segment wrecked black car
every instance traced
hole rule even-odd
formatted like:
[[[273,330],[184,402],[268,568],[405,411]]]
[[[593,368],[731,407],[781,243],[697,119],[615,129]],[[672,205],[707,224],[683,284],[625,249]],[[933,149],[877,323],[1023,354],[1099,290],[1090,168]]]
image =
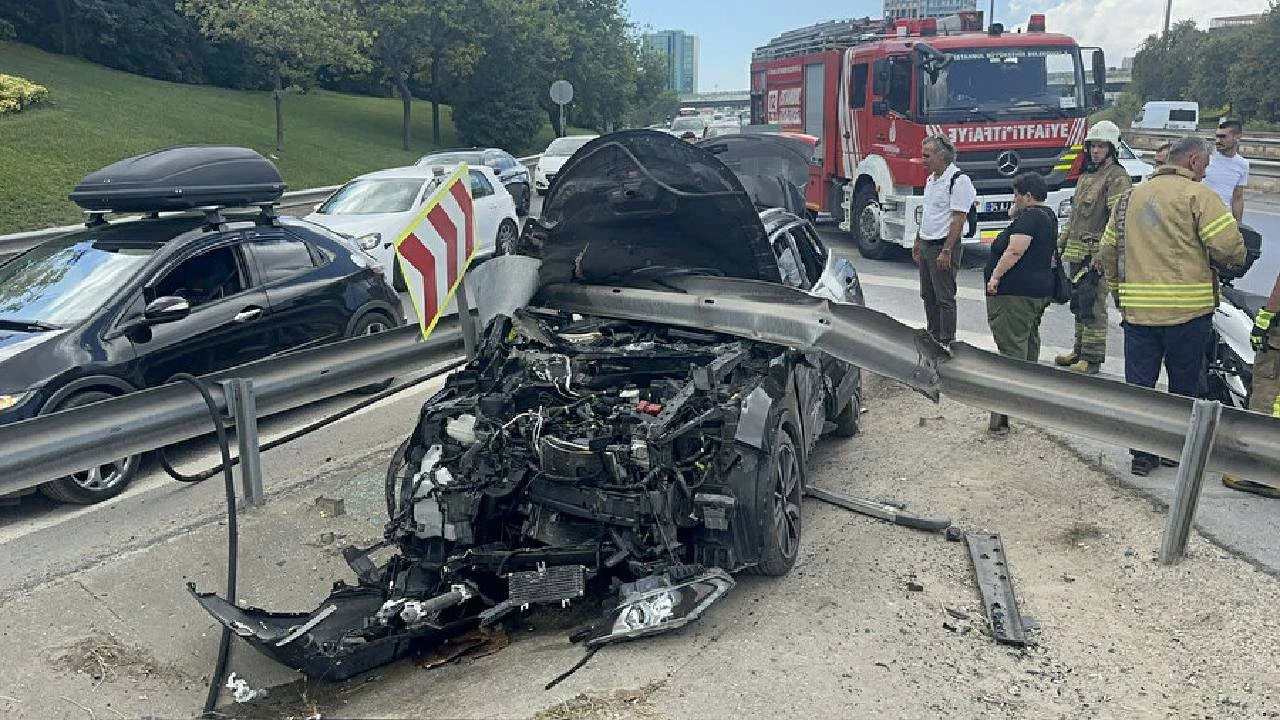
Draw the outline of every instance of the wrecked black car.
[[[339,582],[321,607],[308,614],[283,614],[236,607],[209,593],[197,598],[214,617],[272,657],[315,678],[340,680],[406,655],[415,641],[440,639],[477,627],[493,626],[531,606],[574,602],[596,589],[614,593],[602,619],[572,636],[588,648],[680,627],[695,619],[734,585],[732,574],[743,570],[776,577],[791,570],[800,547],[806,458],[821,435],[852,436],[859,430],[860,370],[825,355],[686,327],[569,312],[547,299],[585,285],[644,288],[698,294],[721,278],[756,280],[763,295],[785,284],[834,301],[862,304],[861,288],[849,262],[827,251],[810,223],[743,187],[776,189],[780,164],[734,161],[732,146],[699,149],[662,132],[630,131],[604,136],[583,147],[561,171],[538,220],[530,222],[515,253],[483,263],[468,276],[482,329],[472,360],[424,404],[416,426],[388,469],[386,545],[398,551],[387,563],[375,566],[367,551],[349,548],[345,556],[360,579],[356,586]],[[749,177],[752,167],[771,173],[776,177]]]

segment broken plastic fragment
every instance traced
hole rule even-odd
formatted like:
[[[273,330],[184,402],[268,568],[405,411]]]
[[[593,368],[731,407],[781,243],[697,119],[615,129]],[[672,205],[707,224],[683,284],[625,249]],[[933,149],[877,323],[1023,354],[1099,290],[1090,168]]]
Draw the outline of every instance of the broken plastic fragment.
[[[464,445],[470,446],[476,443],[475,427],[476,417],[471,414],[464,414],[446,422],[446,432],[448,436]]]
[[[265,689],[253,689],[244,678],[237,677],[236,673],[232,672],[228,677],[225,687],[233,692],[235,702],[240,703],[246,703],[256,698],[265,696],[267,692]]]

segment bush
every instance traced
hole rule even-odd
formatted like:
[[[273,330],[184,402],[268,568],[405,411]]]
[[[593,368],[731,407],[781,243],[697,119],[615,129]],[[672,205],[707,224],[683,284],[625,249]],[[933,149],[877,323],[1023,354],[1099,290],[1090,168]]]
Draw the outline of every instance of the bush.
[[[10,41],[18,39],[15,27],[11,22],[3,18],[0,18],[0,41]]]
[[[0,74],[0,114],[13,113],[19,112],[33,104],[47,101],[50,92],[45,87],[31,82],[23,78],[15,76]]]

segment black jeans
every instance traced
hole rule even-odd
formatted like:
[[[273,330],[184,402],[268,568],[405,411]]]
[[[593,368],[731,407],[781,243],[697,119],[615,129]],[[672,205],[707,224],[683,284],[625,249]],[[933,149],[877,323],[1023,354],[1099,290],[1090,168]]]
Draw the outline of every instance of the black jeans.
[[[1177,325],[1167,326],[1149,326],[1123,323],[1124,336],[1125,379],[1127,383],[1151,388],[1155,386],[1163,363],[1167,374],[1169,393],[1198,398],[1200,394],[1200,385],[1206,362],[1206,348],[1210,337],[1212,318],[1211,313]],[[1131,449],[1133,456],[1157,459],[1155,455]]]
[[[940,243],[922,242],[919,268],[920,292],[924,305],[927,322],[927,331],[940,343],[952,343],[955,339],[957,320],[956,289],[957,275],[964,248],[958,242],[952,252],[950,271],[940,271],[937,266],[937,259],[944,244]]]

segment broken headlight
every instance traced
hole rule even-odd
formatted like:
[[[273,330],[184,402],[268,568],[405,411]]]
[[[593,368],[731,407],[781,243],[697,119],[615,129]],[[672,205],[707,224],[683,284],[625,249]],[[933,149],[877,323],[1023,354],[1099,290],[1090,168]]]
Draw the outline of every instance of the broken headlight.
[[[621,586],[615,607],[606,612],[604,620],[578,638],[590,646],[598,646],[621,640],[661,633],[683,626],[697,619],[707,607],[725,594],[735,583],[728,573],[718,568],[704,569],[697,567],[677,566],[661,574],[648,576]]]

